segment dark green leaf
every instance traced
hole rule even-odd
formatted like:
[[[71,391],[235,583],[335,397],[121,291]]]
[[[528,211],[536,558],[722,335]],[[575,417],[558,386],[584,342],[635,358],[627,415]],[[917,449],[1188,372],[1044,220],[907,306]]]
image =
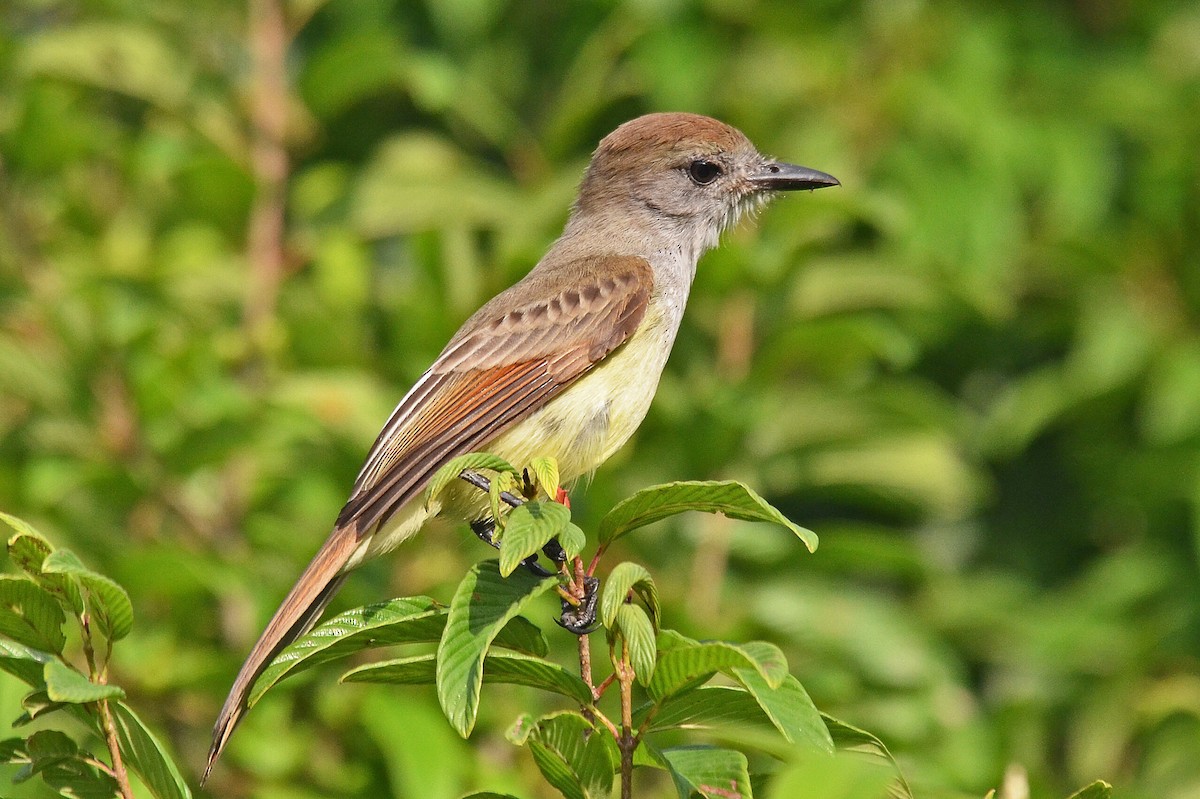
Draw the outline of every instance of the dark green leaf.
[[[76,704],[84,704],[105,699],[124,698],[124,691],[116,685],[104,685],[92,682],[84,675],[54,658],[44,665],[44,677],[47,693],[50,699],[56,702]]]
[[[543,659],[515,653],[491,652],[484,660],[483,682],[524,685],[560,694],[586,705],[593,701],[591,691],[582,679],[557,664]],[[340,678],[345,682],[367,682],[401,684],[433,684],[436,679],[436,660],[434,655],[422,655],[364,665],[347,672]]]
[[[739,687],[713,686],[703,686],[687,691],[678,692],[662,702],[648,729],[654,731],[676,728],[710,730],[725,727],[754,727],[775,730],[774,725],[751,694]],[[655,705],[647,704],[634,715],[634,724],[640,725],[646,714]]]
[[[543,502],[529,501],[515,508],[508,514],[500,544],[500,573],[506,577],[519,567],[524,559],[540,551],[545,544],[559,535],[570,521],[570,510],[566,506],[550,501]]]
[[[53,658],[50,654],[10,641],[0,639],[0,669],[11,674],[34,688],[44,686],[43,675],[44,664]]]
[[[656,638],[653,625],[646,613],[639,605],[623,604],[619,607],[614,629],[619,631],[629,647],[630,662],[634,670],[637,682],[644,686],[648,685],[653,676],[656,660]]]
[[[750,799],[752,795],[748,772],[748,762],[744,755],[736,751],[704,746],[690,746],[662,749],[659,753],[672,777],[680,799],[689,799],[693,793],[698,793],[706,799]]]
[[[22,706],[26,711],[12,723],[14,729],[28,724],[44,715],[66,707],[66,703],[58,702],[51,699],[46,690],[35,690],[26,695],[22,700]]]
[[[689,510],[723,514],[731,518],[749,521],[769,522],[785,528],[801,539],[810,551],[816,551],[818,540],[814,533],[791,522],[749,487],[737,481],[688,481],[665,484],[643,489],[615,506],[601,521],[598,532],[601,547],[605,548],[615,539],[637,528]]]
[[[576,712],[563,712],[535,719],[523,715],[510,731],[508,737],[514,743],[528,746],[539,769],[548,782],[569,799],[609,799],[612,789],[614,772],[619,762],[615,742],[606,731],[596,728]]]
[[[805,690],[796,678],[789,674],[779,686],[771,687],[757,671],[750,669],[733,669],[733,675],[755,699],[763,711],[788,742],[795,743],[806,742],[825,752],[833,753],[834,743],[820,714]]]
[[[281,651],[258,679],[249,697],[249,705],[254,705],[268,689],[283,679],[306,669],[368,649],[395,645],[440,641],[450,611],[426,596],[395,599],[349,610],[322,623]],[[544,656],[549,648],[541,630],[523,617],[515,617],[508,622],[492,644],[536,656]]]
[[[66,613],[78,614],[83,611],[82,599],[77,584],[68,576],[43,573],[43,562],[55,550],[51,543],[31,526],[15,517],[0,512],[0,518],[17,532],[8,540],[8,553],[16,564],[39,584],[59,600]]]
[[[87,603],[92,621],[111,642],[126,637],[132,628],[133,620],[132,604],[126,591],[114,581],[85,567],[71,551],[59,549],[49,555],[42,564],[43,571],[47,574],[57,574],[72,577],[87,591]]]
[[[484,659],[493,640],[504,626],[532,599],[554,588],[559,583],[553,578],[539,579],[523,570],[506,579],[500,576],[497,561],[489,560],[475,565],[460,583],[451,603],[449,617],[438,647],[437,693],[443,710],[452,727],[464,737],[468,736],[473,728],[477,714]]]
[[[190,799],[191,793],[181,774],[162,743],[124,702],[109,702],[117,733],[119,746],[127,764],[140,778],[157,799]]]
[[[50,593],[28,579],[0,574],[0,633],[17,643],[50,653],[61,653],[66,640],[62,628],[65,617],[59,604]]]
[[[486,469],[491,471],[518,474],[517,469],[502,458],[488,453],[476,452],[462,455],[453,459],[440,468],[428,484],[425,502],[426,508],[435,499],[447,485],[458,479],[460,474],[465,470]]]

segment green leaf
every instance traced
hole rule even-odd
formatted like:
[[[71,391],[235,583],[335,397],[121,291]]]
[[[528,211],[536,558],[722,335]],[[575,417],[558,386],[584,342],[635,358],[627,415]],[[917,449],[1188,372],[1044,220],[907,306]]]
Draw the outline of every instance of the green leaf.
[[[7,545],[9,555],[15,564],[30,576],[35,578],[41,575],[41,566],[46,556],[53,552],[54,548],[46,538],[24,520],[0,511],[0,520],[13,529],[14,533],[9,539]]]
[[[114,702],[109,704],[117,734],[119,746],[127,766],[137,773],[141,780],[157,799],[191,799],[191,792],[181,774],[162,743],[144,724],[131,708],[123,702]]]
[[[1111,799],[1112,791],[1111,785],[1106,782],[1101,780],[1097,780],[1072,794],[1068,799]]]
[[[461,797],[461,799],[520,799],[510,794],[504,794],[488,791],[476,792]]]
[[[734,669],[747,668],[756,670],[771,687],[778,687],[787,676],[787,661],[777,646],[764,642],[751,642],[741,645],[724,642],[702,642],[677,643],[683,637],[676,634],[667,638],[675,644],[668,648],[663,646],[660,639],[660,653],[653,678],[647,687],[651,697],[660,700],[680,690],[694,681],[718,671],[730,672]]]
[[[680,799],[688,799],[696,792],[706,799],[751,799],[752,794],[746,757],[740,752],[708,746],[686,746],[659,750],[659,754],[672,777]]]
[[[869,760],[849,755],[833,757],[798,758],[772,777],[767,795],[771,799],[791,799],[811,793],[814,786],[820,786],[821,799],[853,799],[895,797],[900,795],[889,768],[876,760]]]
[[[279,653],[258,679],[248,699],[248,705],[253,706],[271,687],[287,677],[315,666],[372,648],[405,644],[440,641],[450,611],[426,596],[395,599],[349,610],[326,621],[299,638]],[[501,631],[492,644],[536,656],[544,656],[548,651],[548,643],[538,627],[522,617],[514,617]]]
[[[570,511],[566,506],[550,501],[545,502],[531,501],[514,508],[508,515],[500,545],[500,574],[506,577],[513,573],[525,558],[540,551],[545,544],[560,534],[571,518]]]
[[[794,743],[806,742],[827,753],[834,753],[834,743],[826,726],[813,702],[803,687],[795,677],[789,674],[778,687],[771,687],[757,671],[750,669],[733,669],[733,675],[755,699],[763,711],[787,741]]]
[[[59,604],[50,593],[26,578],[0,574],[0,633],[18,643],[40,650],[56,654],[61,653],[66,642],[62,628],[66,618]]]
[[[587,542],[585,533],[581,528],[573,523],[567,523],[558,536],[559,542],[568,560],[572,559],[580,554],[586,545]]]
[[[45,652],[30,648],[12,641],[0,639],[0,669],[14,676],[34,688],[44,686],[43,673],[44,664],[54,657]]]
[[[373,647],[439,640],[445,625],[446,611],[430,598],[419,596],[392,600],[352,609],[331,618],[317,626],[282,650],[262,672],[247,699],[247,707],[253,707],[267,690],[284,678],[315,666]]]
[[[648,685],[654,673],[656,661],[656,639],[653,625],[645,610],[638,605],[622,604],[618,610],[614,629],[619,631],[629,647],[630,662],[633,667],[637,682],[644,686]]]
[[[44,665],[44,677],[48,696],[52,701],[75,704],[84,704],[104,699],[123,698],[125,694],[120,687],[113,685],[105,685],[92,682],[84,675],[55,658]]]
[[[429,483],[426,492],[425,507],[429,506],[447,485],[458,479],[460,474],[465,470],[486,469],[491,471],[518,474],[517,469],[502,458],[489,453],[479,452],[474,452],[455,457],[439,469]]]
[[[692,510],[710,513],[721,513],[733,519],[773,523],[791,532],[802,540],[810,552],[817,550],[818,540],[816,534],[793,523],[749,487],[737,481],[688,481],[658,485],[641,490],[614,506],[599,523],[598,534],[601,548],[605,548],[617,538],[635,529],[676,514]]]
[[[842,750],[863,751],[886,760],[895,772],[898,788],[897,792],[902,799],[912,799],[913,794],[896,760],[882,741],[875,735],[822,712],[821,716],[837,749]]]
[[[536,457],[530,461],[528,469],[533,472],[538,486],[545,493],[549,499],[557,501],[556,493],[560,486],[560,474],[557,459],[550,457]]]
[[[8,552],[11,559],[36,582],[59,600],[66,613],[81,614],[84,608],[82,598],[77,584],[69,576],[50,574],[43,572],[43,564],[47,557],[55,551],[53,545],[33,527],[19,518],[0,512],[0,520],[9,525],[15,532],[8,541]]]
[[[630,590],[634,590],[646,604],[651,613],[651,620],[656,624],[660,616],[660,609],[656,587],[650,574],[645,568],[638,564],[630,562],[624,562],[613,568],[606,580],[600,603],[602,623],[607,627],[612,627],[618,611],[622,605],[626,604],[626,598]]]
[[[754,697],[741,687],[715,686],[702,686],[686,691],[679,692],[661,702],[648,728],[651,732],[677,728],[686,729],[717,729],[723,727],[753,727],[774,730],[775,726],[763,711]],[[648,703],[634,715],[634,724],[640,726],[648,711],[654,707],[653,703]]]
[[[614,772],[619,762],[615,743],[607,731],[596,728],[576,712],[561,712],[534,720],[527,716],[522,716],[508,733],[509,740],[518,745],[528,746],[539,769],[548,782],[569,799],[609,799],[612,791]]]
[[[66,708],[67,704],[51,700],[45,689],[39,689],[31,692],[24,697],[21,704],[26,711],[11,724],[14,729],[28,724],[42,716]]]
[[[591,691],[583,680],[558,664],[543,659],[520,654],[493,652],[484,657],[483,682],[524,685],[563,695],[585,705],[593,702]],[[433,684],[436,680],[436,659],[434,655],[421,655],[364,665],[346,672],[340,679],[344,682],[362,682],[400,684]]]
[[[133,611],[131,602],[126,590],[109,578],[86,568],[70,550],[61,549],[54,552],[45,559],[42,568],[46,574],[67,575],[77,580],[87,592],[88,598],[87,606],[93,622],[110,642],[119,640],[129,634],[133,624]]]
[[[444,713],[454,729],[463,737],[469,736],[476,720],[485,656],[498,633],[532,599],[554,588],[559,582],[553,578],[539,579],[526,571],[517,572],[505,580],[499,573],[497,561],[489,560],[475,565],[460,583],[452,600],[446,626],[439,643],[437,655],[437,693]]]

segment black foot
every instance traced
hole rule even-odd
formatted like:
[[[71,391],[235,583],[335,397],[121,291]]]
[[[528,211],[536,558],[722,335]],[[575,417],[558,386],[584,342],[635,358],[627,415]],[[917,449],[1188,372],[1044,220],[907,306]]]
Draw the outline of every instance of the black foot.
[[[494,537],[495,529],[495,521],[489,518],[472,521],[468,524],[472,530],[480,539],[493,548],[498,550],[500,546]],[[522,565],[536,576],[543,578],[555,575],[555,571],[549,570],[539,564],[537,555],[533,554],[522,561]],[[561,547],[557,547],[558,552],[562,552]],[[557,545],[557,542],[550,542]]]
[[[576,606],[562,599],[562,612],[560,618],[555,620],[559,625],[570,632],[581,636],[591,633],[598,627],[596,618],[599,595],[599,579],[591,576],[584,578],[585,594],[580,605]]]

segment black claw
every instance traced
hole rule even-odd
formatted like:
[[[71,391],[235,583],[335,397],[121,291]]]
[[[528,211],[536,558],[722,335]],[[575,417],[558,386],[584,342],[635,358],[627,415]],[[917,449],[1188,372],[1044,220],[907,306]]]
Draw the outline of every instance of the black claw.
[[[523,566],[537,576],[543,578],[553,576],[557,573],[547,569],[538,563],[538,557],[535,553],[521,562]]]
[[[556,539],[553,539],[543,546],[543,553],[552,561],[559,564],[566,562],[567,558],[566,554],[561,545]]]
[[[560,618],[556,620],[559,625],[570,632],[582,636],[592,632],[598,628],[597,619],[597,609],[599,597],[599,579],[592,576],[584,577],[584,596],[578,607],[562,599],[562,612]]]
[[[484,542],[493,548],[498,550],[500,547],[499,543],[495,540],[495,521],[489,518],[475,520],[470,522],[469,525],[474,534]]]

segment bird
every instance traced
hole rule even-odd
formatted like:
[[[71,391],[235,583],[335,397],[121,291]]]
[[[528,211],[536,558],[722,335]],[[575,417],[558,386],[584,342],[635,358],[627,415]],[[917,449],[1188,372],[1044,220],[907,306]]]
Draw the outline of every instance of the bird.
[[[704,115],[674,112],[648,114],[623,123],[600,141],[587,167],[562,234],[524,278],[490,300],[466,320],[433,363],[396,406],[370,450],[330,534],[277,609],[241,667],[215,723],[205,780],[244,713],[253,682],[281,649],[311,628],[352,569],[410,539],[434,516],[478,523],[491,513],[487,495],[464,484],[426,504],[423,489],[438,469],[456,456],[482,449],[519,465],[539,456],[556,457],[563,485],[592,472],[628,440],[645,417],[675,339],[701,255],[717,245],[721,232],[783,190],[812,190],[841,184],[830,174],[764,157],[739,129]]]

